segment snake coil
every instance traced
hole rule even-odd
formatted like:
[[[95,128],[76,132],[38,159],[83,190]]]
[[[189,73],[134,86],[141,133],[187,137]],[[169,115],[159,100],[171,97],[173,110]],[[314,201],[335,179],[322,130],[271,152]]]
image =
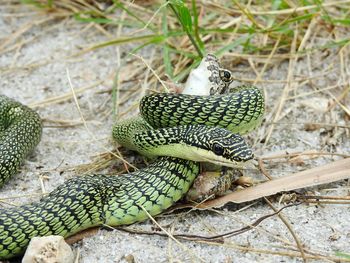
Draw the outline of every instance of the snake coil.
[[[160,158],[144,169],[120,176],[98,175],[90,175],[78,177],[68,180],[40,201],[14,208],[0,208],[0,259],[6,259],[23,254],[31,238],[35,236],[58,235],[66,237],[87,228],[104,224],[113,226],[138,222],[147,219],[147,212],[153,216],[160,213],[182,198],[189,189],[199,172],[199,164],[195,161],[166,156]],[[161,145],[169,152],[178,147],[183,154],[185,145],[207,158],[218,157],[220,161],[235,162],[244,161],[252,157],[251,151],[240,136],[232,134],[232,132],[244,133],[256,127],[261,121],[264,108],[263,97],[259,90],[250,86],[233,94],[203,98],[198,96],[162,94],[147,96],[142,100],[141,111],[144,118],[143,125],[134,121],[129,121],[129,127],[124,122],[114,127],[113,136],[128,145],[131,136],[142,134],[141,144],[146,145],[144,139],[148,139],[148,145]],[[0,96],[0,183],[2,184],[17,171],[21,162],[40,140],[42,128],[40,117],[29,108],[4,96]],[[179,137],[176,142],[168,129],[154,130],[159,128],[170,126]],[[189,138],[190,125],[195,125],[196,133]],[[170,149],[168,143],[176,145]],[[213,128],[207,126],[218,126],[222,128]],[[236,143],[234,148],[231,143]]]

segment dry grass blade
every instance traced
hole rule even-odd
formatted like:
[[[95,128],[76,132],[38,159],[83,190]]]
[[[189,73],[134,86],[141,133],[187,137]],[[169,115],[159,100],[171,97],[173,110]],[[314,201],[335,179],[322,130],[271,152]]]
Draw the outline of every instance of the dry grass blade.
[[[65,94],[59,95],[54,97],[48,98],[42,101],[33,103],[28,106],[32,107],[42,107],[49,106],[55,103],[61,103],[65,101],[74,99],[72,92],[68,92]],[[101,84],[106,80],[98,80],[97,82],[93,83],[92,84],[85,87],[79,88],[74,91],[74,92],[76,95],[81,94],[86,91],[90,89],[92,89]]]
[[[140,207],[153,223],[162,230],[165,234],[167,236],[178,244],[182,249],[190,254],[193,260],[195,258],[201,262],[205,262],[205,260],[194,252],[194,251],[185,245],[183,244],[178,240],[168,231],[159,224],[149,213],[143,206],[140,206]]]
[[[329,164],[293,174],[266,182],[256,186],[232,193],[214,200],[208,201],[198,206],[198,208],[220,207],[229,202],[240,203],[251,201],[259,198],[269,196],[281,192],[294,190],[333,182],[350,178],[350,158],[336,161]]]
[[[67,78],[71,89],[72,95],[73,98],[78,110],[80,116],[84,126],[86,130],[94,141],[98,141],[94,134],[92,133],[88,127],[80,108],[76,94],[72,84],[68,68],[66,68]],[[116,158],[121,160],[124,164],[129,166],[135,169],[137,169],[137,168],[125,160],[124,161],[123,157],[110,151],[104,147],[102,145],[102,148],[106,151],[108,151],[116,157]]]
[[[285,216],[281,211],[274,207],[274,206],[270,201],[268,198],[264,197],[265,202],[269,205],[272,210],[277,214],[280,219],[285,225],[293,237],[300,252],[303,262],[307,262],[305,252],[302,243],[296,233],[288,219]]]

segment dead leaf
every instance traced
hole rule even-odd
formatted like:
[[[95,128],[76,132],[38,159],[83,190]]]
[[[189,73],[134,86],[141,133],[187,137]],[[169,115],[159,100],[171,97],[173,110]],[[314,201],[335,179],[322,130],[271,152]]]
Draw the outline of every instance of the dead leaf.
[[[269,181],[256,186],[252,187],[223,196],[214,200],[210,200],[196,206],[196,208],[203,209],[214,207],[220,207],[229,202],[240,203],[251,201],[264,197],[276,194],[276,193],[294,190],[333,182],[350,178],[350,158],[346,158],[341,160],[300,172],[287,176]]]

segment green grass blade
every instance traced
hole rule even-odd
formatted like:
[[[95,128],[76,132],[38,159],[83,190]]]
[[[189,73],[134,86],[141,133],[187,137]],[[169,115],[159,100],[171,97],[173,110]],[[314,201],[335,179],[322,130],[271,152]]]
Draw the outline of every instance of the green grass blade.
[[[238,46],[242,45],[246,45],[246,43],[254,36],[252,35],[245,35],[241,37],[240,37],[231,43],[222,47],[215,52],[213,53],[217,56],[220,57],[225,53],[232,49],[233,49]]]
[[[206,53],[205,51],[205,47],[203,42],[200,37],[199,32],[198,15],[196,4],[196,0],[192,0],[192,4],[193,22],[193,32],[197,42],[199,46],[202,51],[202,53]]]
[[[136,54],[137,52],[138,51],[147,46],[152,44],[155,45],[159,45],[159,44],[164,42],[165,40],[164,36],[160,36],[159,38],[153,38],[149,41],[145,42],[137,47],[133,49],[128,53],[132,54]]]
[[[163,46],[163,60],[165,68],[165,72],[171,80],[173,77],[173,68],[171,62],[170,51],[168,43],[165,42]],[[168,28],[167,13],[167,9],[165,8],[163,9],[162,22],[162,31],[164,36],[167,37],[168,37]]]
[[[89,48],[88,52],[89,51],[105,47],[113,45],[117,45],[134,42],[150,40],[148,41],[153,42],[160,42],[164,40],[164,36],[160,35],[155,35],[151,34],[153,35],[147,35],[135,37],[123,37],[115,39],[100,43]]]
[[[49,6],[49,2],[46,4],[44,4],[36,0],[21,0],[21,3],[26,4],[32,5],[36,7],[41,9],[46,8],[50,8]]]
[[[183,29],[186,33],[192,44],[195,48],[197,52],[200,57],[203,57],[203,53],[200,47],[200,46],[193,37],[192,20],[189,9],[186,6],[183,1],[179,0],[169,0],[168,3],[169,6],[172,10],[182,26]]]
[[[111,93],[112,107],[112,118],[114,122],[117,120],[118,114],[118,105],[117,105],[119,94],[119,88],[118,84],[119,82],[119,76],[120,68],[117,68],[115,75],[113,79],[112,94]]]
[[[350,260],[350,254],[342,252],[336,252],[335,254],[336,256],[344,258]]]
[[[144,21],[136,14],[135,14],[129,9],[124,6],[124,4],[117,0],[113,0],[113,1],[117,8],[118,8],[125,11],[129,16],[133,18],[137,21],[142,24],[142,27],[147,27],[149,29],[153,32],[157,32],[157,28],[155,27],[151,24],[146,24],[148,23]]]

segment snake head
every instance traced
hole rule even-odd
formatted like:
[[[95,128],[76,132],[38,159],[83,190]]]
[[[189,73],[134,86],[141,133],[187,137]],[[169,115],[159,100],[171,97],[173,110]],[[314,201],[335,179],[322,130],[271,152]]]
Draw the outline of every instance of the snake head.
[[[214,163],[220,165],[232,167],[236,167],[243,163],[252,159],[254,154],[241,135],[233,133],[223,128],[198,125],[192,131],[188,132],[185,141],[186,144],[191,144],[195,150],[191,153],[196,156],[198,161],[204,161]]]

